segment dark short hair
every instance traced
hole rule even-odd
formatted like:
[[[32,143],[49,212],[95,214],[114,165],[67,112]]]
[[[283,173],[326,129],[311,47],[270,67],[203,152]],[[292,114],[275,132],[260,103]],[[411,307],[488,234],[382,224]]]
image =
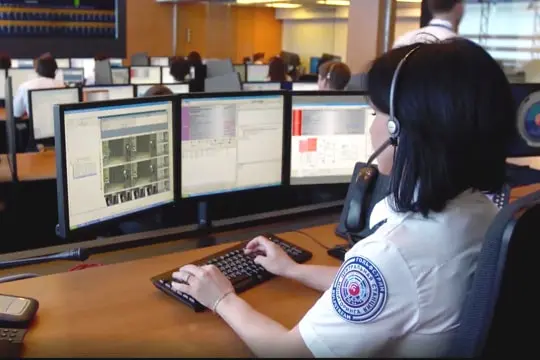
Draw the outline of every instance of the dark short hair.
[[[40,76],[50,78],[55,78],[56,72],[58,68],[57,63],[53,56],[49,52],[40,56],[37,60],[36,67],[36,71]]]
[[[323,78],[327,80],[329,84],[331,89],[336,90],[342,90],[346,87],[349,82],[351,78],[351,72],[349,67],[344,63],[337,61],[328,61],[323,64],[319,69],[319,75]]]
[[[4,54],[0,54],[0,69],[10,69],[12,64],[11,58],[8,55]]]
[[[170,75],[177,81],[182,82],[184,81],[186,76],[190,73],[190,69],[191,65],[190,65],[189,61],[182,57],[176,57],[171,59],[170,70]]]
[[[155,85],[150,88],[144,93],[144,97],[161,96],[169,95],[173,95],[173,93],[167,86],[161,85]]]
[[[105,54],[96,54],[94,58],[94,61],[102,61],[110,59],[110,57]]]
[[[268,76],[271,82],[285,82],[287,73],[287,66],[284,61],[281,57],[273,57],[269,63],[269,67]]]
[[[439,13],[445,13],[451,11],[454,7],[456,5],[463,2],[463,0],[428,0],[428,8],[430,12],[434,14]]]
[[[413,211],[426,215],[431,211],[442,211],[450,200],[470,188],[483,191],[499,191],[505,179],[505,162],[509,141],[516,133],[514,124],[515,108],[509,83],[503,71],[494,59],[481,47],[468,40],[456,38],[439,43],[429,44],[417,44],[394,49],[375,60],[368,74],[368,90],[371,102],[378,111],[389,114],[389,98],[391,82],[397,65],[412,48],[419,47],[408,59],[402,68],[398,80],[395,98],[395,115],[401,125],[401,129],[391,174],[391,188],[394,210],[401,212]]]
[[[253,55],[253,61],[256,61],[261,60],[265,58],[265,53],[262,52],[258,52]]]
[[[196,51],[193,51],[188,54],[187,59],[190,63],[192,65],[201,65],[202,63],[202,58],[200,54]]]

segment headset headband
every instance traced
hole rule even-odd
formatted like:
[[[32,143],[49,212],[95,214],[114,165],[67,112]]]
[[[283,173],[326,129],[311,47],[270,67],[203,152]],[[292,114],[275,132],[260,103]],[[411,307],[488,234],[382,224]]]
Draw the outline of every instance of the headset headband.
[[[388,130],[390,134],[390,137],[394,146],[397,145],[397,140],[400,134],[400,124],[398,120],[395,116],[395,94],[400,73],[402,68],[406,62],[409,57],[420,48],[420,45],[410,50],[401,60],[398,64],[394,73],[392,80],[390,89],[389,102],[389,111]]]

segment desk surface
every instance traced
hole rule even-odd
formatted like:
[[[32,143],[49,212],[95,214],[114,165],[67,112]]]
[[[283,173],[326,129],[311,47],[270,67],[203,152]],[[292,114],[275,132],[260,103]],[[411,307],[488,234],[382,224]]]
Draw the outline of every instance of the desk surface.
[[[33,153],[21,153],[17,154],[18,177],[20,181],[31,181],[52,179],[56,179],[56,160],[54,151],[43,151],[45,152]],[[0,156],[0,182],[11,182],[11,173],[6,153]]]
[[[0,285],[0,293],[4,293],[35,298],[41,303],[36,320],[24,340],[24,357],[181,357],[187,356],[216,357],[237,357],[252,356],[249,350],[228,326],[217,316],[210,312],[196,313],[156,289],[149,280],[152,276],[195,260],[232,245],[228,244],[215,247],[201,249],[79,271],[47,276]],[[240,295],[256,309],[291,329],[319,297],[319,293],[295,282],[281,278],[275,278]],[[285,239],[313,252],[311,264],[332,265],[339,266],[339,262],[326,254],[326,250],[309,238],[297,233],[280,234]],[[334,235],[334,224],[304,230],[329,247],[344,241]]]

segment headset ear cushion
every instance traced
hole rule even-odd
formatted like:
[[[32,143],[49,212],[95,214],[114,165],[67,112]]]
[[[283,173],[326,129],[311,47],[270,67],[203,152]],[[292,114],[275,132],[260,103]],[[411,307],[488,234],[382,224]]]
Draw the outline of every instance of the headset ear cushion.
[[[399,134],[400,130],[400,126],[398,121],[396,120],[398,119],[390,119],[387,124],[389,133],[392,138],[397,138]]]

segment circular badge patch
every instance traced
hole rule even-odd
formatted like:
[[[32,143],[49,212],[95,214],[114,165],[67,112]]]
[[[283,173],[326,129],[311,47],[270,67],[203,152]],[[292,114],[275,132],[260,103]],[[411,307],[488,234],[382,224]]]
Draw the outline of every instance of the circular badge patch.
[[[385,280],[379,269],[372,262],[365,258],[356,256],[349,258],[341,267],[333,284],[331,297],[335,311],[343,318],[348,321],[356,323],[365,323],[370,321],[377,317],[384,308],[387,298],[387,288]]]

